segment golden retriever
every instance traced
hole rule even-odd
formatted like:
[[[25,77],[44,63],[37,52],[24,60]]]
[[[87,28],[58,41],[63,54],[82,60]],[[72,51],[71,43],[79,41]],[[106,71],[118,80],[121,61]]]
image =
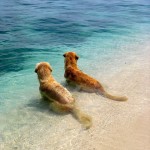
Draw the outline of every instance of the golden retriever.
[[[71,112],[84,126],[87,129],[91,127],[92,123],[91,117],[87,115],[80,111],[80,109],[76,106],[75,101],[75,100],[69,91],[56,81],[53,77],[51,73],[52,71],[52,69],[49,63],[45,62],[41,62],[37,64],[35,68],[35,72],[37,73],[40,85],[39,89],[41,94],[43,98],[49,100],[50,102],[50,106],[52,110],[58,113],[67,112]]]
[[[79,58],[75,52],[67,52],[63,55],[65,59],[64,61],[65,65],[65,73],[64,75],[68,83],[78,86],[80,89],[81,90],[89,92],[94,92],[102,95],[103,96],[113,100],[122,101],[126,101],[127,99],[128,98],[124,96],[118,97],[120,96],[114,96],[108,93],[100,83],[95,79],[84,73],[79,69],[77,65],[77,61]]]

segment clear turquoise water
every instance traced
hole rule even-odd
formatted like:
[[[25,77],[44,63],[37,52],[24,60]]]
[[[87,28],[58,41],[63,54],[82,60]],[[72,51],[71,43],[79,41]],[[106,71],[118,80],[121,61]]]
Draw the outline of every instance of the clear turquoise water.
[[[127,59],[124,55],[128,53],[131,55],[137,50],[137,45],[147,42],[150,36],[150,0],[115,0],[107,2],[104,0],[78,0],[74,1],[60,0],[56,1],[48,0],[31,0],[33,1],[25,0],[22,1],[2,0],[0,2],[0,81],[0,114],[1,112],[0,122],[4,122],[0,126],[0,142],[4,142],[8,141],[5,134],[6,132],[19,129],[22,124],[16,123],[16,119],[20,114],[24,119],[24,123],[26,127],[30,127],[30,124],[25,120],[29,120],[30,111],[35,111],[36,106],[36,113],[40,110],[44,112],[49,110],[45,105],[39,102],[40,97],[38,89],[38,83],[36,75],[34,71],[35,64],[41,61],[47,61],[53,66],[53,74],[56,79],[63,84],[65,80],[63,76],[64,70],[63,57],[63,53],[67,51],[76,51],[80,57],[79,62],[79,66],[88,73],[96,77],[102,76],[104,74],[108,74],[109,69],[115,73],[119,70],[120,66],[131,61],[134,57]],[[40,115],[30,119],[35,123],[40,119]],[[95,70],[99,70],[99,74],[95,74]],[[25,111],[29,111],[26,115]],[[7,121],[11,118],[12,121]],[[119,61],[120,55],[122,57]],[[109,67],[107,69],[103,66]],[[117,61],[120,62],[118,65]],[[21,110],[22,116],[20,113]]]

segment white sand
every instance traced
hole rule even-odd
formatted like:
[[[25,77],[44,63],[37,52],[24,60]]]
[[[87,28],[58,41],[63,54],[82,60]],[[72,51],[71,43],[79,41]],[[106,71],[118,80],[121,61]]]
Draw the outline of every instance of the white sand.
[[[35,150],[149,150],[150,148],[150,50],[149,47],[146,48],[137,53],[136,60],[133,60],[131,64],[127,64],[126,67],[122,68],[121,71],[108,77],[103,77],[103,81],[107,87],[110,92],[115,91],[114,94],[119,93],[120,95],[124,94],[129,98],[127,102],[118,102],[104,98],[95,94],[83,93],[78,94],[78,92],[74,93],[79,96],[77,98],[78,103],[85,112],[92,116],[93,120],[93,125],[91,129],[87,130],[83,130],[80,124],[70,115],[61,116],[53,114],[47,110],[41,109],[41,111],[34,110],[29,111],[30,108],[26,108],[28,111],[25,111],[25,109],[21,110],[19,114],[14,112],[14,115],[16,115],[16,121],[18,126],[16,126],[16,130],[11,132],[5,133],[5,137],[1,137],[0,141],[2,142],[1,146],[0,149],[6,149],[28,150],[26,149]],[[5,138],[6,143],[2,143],[3,138]],[[27,124],[27,116],[29,121]],[[24,115],[26,118],[24,121]],[[11,131],[11,127],[9,126],[9,127]],[[14,137],[12,141],[12,136]]]

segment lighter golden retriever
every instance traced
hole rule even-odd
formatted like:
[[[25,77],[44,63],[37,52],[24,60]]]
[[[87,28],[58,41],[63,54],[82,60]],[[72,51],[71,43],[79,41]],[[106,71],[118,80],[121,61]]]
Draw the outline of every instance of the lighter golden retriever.
[[[81,90],[89,92],[94,92],[99,94],[110,99],[118,101],[126,101],[127,99],[128,98],[124,96],[118,97],[120,96],[114,96],[108,93],[100,83],[95,79],[84,73],[79,69],[77,65],[77,61],[79,57],[75,52],[67,52],[63,55],[65,59],[64,64],[65,62],[65,73],[64,75],[68,83],[78,86],[80,89]]]
[[[91,117],[87,115],[80,111],[80,109],[76,106],[75,101],[75,100],[69,91],[56,81],[53,77],[51,73],[52,71],[52,69],[49,63],[45,62],[41,62],[36,65],[35,71],[37,74],[40,85],[39,89],[41,94],[43,98],[49,100],[50,102],[50,106],[53,111],[61,113],[64,112],[71,112],[84,126],[87,129],[91,127],[92,123]]]

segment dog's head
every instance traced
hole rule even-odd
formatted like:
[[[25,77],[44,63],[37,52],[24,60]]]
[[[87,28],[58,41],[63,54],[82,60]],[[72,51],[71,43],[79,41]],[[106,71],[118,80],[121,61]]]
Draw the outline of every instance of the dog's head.
[[[66,60],[70,61],[74,61],[75,59],[76,63],[79,58],[79,56],[74,52],[67,52],[64,54],[63,55],[65,59]]]
[[[37,63],[35,68],[35,72],[38,73],[38,71],[45,70],[50,70],[48,71],[52,72],[52,68],[49,63],[45,62],[39,62],[41,63]]]

